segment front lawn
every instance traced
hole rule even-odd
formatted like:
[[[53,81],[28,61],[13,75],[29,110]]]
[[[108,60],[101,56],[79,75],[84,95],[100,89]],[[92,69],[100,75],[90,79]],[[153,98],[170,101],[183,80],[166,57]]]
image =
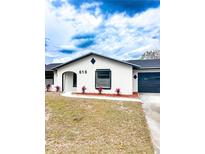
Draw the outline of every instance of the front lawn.
[[[150,133],[148,129],[144,113],[142,107],[140,103],[126,102],[113,101],[105,100],[99,100],[83,99],[63,97],[58,94],[49,92],[51,93],[46,93],[46,154],[64,154],[77,153],[81,154],[96,153],[103,153],[119,154],[123,153],[146,154],[154,154],[153,146],[151,142]]]

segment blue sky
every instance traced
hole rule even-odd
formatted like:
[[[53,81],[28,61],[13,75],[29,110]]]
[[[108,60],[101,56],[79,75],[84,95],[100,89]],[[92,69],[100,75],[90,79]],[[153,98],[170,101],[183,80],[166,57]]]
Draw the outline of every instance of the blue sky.
[[[138,59],[146,50],[160,49],[160,4],[159,0],[46,0],[46,32],[45,45],[46,51],[45,53],[46,63],[65,62],[79,56],[90,52],[94,52],[114,58],[122,60],[133,59]]]

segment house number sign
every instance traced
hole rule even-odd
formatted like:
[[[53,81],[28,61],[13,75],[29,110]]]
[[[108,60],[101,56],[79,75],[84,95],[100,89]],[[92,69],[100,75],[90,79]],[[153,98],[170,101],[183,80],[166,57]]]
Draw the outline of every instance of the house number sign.
[[[87,70],[79,70],[79,74],[87,74]]]

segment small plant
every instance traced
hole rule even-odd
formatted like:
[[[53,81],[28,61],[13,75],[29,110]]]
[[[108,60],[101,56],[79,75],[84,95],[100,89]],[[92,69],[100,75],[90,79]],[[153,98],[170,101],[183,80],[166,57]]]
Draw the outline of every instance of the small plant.
[[[60,86],[56,86],[55,89],[56,87],[56,92],[59,92],[60,90]]]
[[[86,88],[84,85],[82,88],[82,92],[84,95]]]
[[[120,96],[120,88],[116,88],[116,90],[115,90],[118,96],[119,94]]]
[[[51,87],[51,84],[47,84],[46,86],[47,92],[49,92]]]
[[[98,89],[99,94],[101,94],[103,90],[103,87],[100,86]]]

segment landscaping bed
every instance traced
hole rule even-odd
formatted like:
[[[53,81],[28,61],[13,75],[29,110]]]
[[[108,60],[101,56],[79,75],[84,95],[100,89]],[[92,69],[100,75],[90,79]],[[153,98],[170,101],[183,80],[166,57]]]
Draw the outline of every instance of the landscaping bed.
[[[94,96],[102,96],[115,97],[130,98],[139,98],[139,97],[138,93],[135,93],[131,95],[119,94],[115,94],[101,93],[102,94],[96,93],[72,93],[75,94],[81,95]]]
[[[117,154],[121,153],[148,154],[154,154],[154,151],[145,117],[141,104],[136,102],[129,102],[101,100],[88,99],[70,98],[61,96],[57,93],[50,92],[46,94],[46,153],[51,154],[60,154],[77,153],[81,154],[96,153],[108,153]]]

